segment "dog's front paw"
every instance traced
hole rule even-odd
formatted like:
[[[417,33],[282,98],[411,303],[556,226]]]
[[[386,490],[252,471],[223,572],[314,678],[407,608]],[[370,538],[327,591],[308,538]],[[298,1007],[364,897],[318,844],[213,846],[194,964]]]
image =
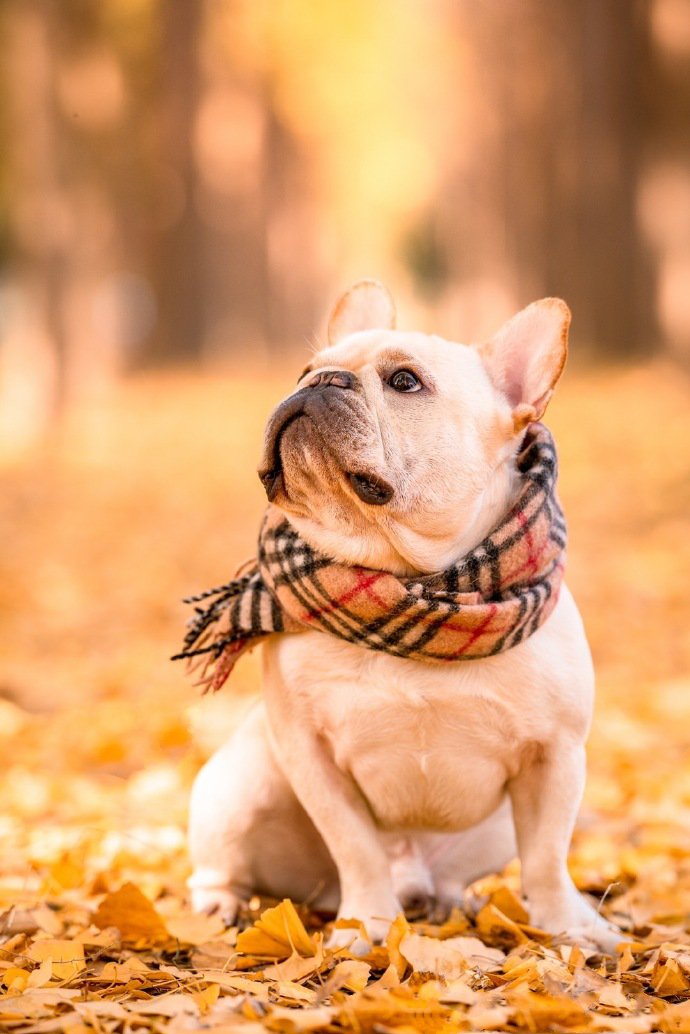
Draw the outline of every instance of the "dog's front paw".
[[[357,928],[333,928],[326,945],[332,949],[347,948],[352,955],[367,955],[373,945],[383,943],[387,937],[392,920],[403,910],[398,902],[391,902],[387,908],[379,908],[368,906],[350,906],[346,903],[339,908],[338,919],[356,920],[365,929],[366,935]]]
[[[564,938],[569,942],[585,947],[592,947],[605,954],[615,956],[617,947],[626,938],[620,929],[597,915],[594,921],[586,925],[567,929],[564,934]]]
[[[191,902],[194,912],[210,915],[219,915],[227,927],[235,923],[241,903],[241,899],[227,887],[193,887],[191,891]]]
[[[341,949],[346,949],[349,954],[356,956],[365,956],[369,953],[373,945],[373,938],[369,939],[362,934],[359,930],[353,927],[343,928],[336,928],[334,927],[327,939],[326,943],[326,947],[334,951]]]
[[[562,901],[550,901],[542,903],[530,903],[530,922],[537,927],[578,945],[592,947],[607,954],[615,954],[617,945],[626,938],[620,929],[600,915],[597,911],[583,896],[573,889]]]
[[[625,937],[621,930],[614,924],[601,915],[582,895],[578,894],[577,922],[566,927],[565,933],[568,940],[581,945],[586,945],[590,944],[606,954],[615,955],[617,946]]]

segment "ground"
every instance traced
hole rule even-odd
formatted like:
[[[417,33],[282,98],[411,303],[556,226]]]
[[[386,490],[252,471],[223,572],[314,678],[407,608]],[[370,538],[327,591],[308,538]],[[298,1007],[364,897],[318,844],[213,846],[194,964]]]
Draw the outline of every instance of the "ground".
[[[293,380],[282,368],[240,378],[159,374],[131,380],[100,401],[78,406],[35,454],[0,465],[0,617],[0,749],[3,761],[0,795],[0,1031],[33,1032],[232,1030],[462,1031],[467,1030],[690,1031],[690,534],[690,414],[687,378],[675,368],[659,365],[569,371],[548,415],[561,452],[561,493],[570,525],[569,582],[583,610],[598,673],[598,704],[590,743],[587,793],[571,857],[573,876],[626,931],[616,959],[582,953],[531,929],[517,897],[517,867],[475,887],[476,912],[435,928],[413,918],[396,922],[387,946],[356,962],[322,949],[323,918],[282,903],[253,927],[266,903],[253,901],[242,921],[249,933],[223,929],[218,919],[192,920],[186,906],[184,828],[188,787],[201,761],[234,724],[258,687],[256,658],[244,658],[221,695],[201,700],[180,667],[166,661],[178,646],[185,615],[180,596],[225,580],[252,550],[263,499],[254,471],[265,414]]]

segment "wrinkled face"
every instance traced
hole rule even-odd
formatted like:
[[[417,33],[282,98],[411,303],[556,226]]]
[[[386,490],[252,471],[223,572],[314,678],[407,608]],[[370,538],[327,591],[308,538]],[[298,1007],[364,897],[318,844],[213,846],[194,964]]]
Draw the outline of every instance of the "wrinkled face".
[[[316,354],[300,378],[296,390],[277,407],[268,422],[260,474],[270,500],[284,511],[309,544],[336,559],[404,574],[442,570],[477,543],[493,528],[507,508],[514,488],[514,457],[527,420],[515,420],[516,402],[500,390],[479,350],[427,335],[386,329],[357,330]]]

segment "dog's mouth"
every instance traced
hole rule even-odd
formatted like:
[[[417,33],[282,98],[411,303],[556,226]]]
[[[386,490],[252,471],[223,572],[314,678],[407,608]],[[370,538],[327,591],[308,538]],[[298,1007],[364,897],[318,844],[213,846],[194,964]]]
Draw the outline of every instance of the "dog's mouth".
[[[299,409],[286,416],[282,423],[276,422],[275,428],[269,424],[266,454],[272,458],[269,467],[263,466],[258,471],[259,477],[263,485],[269,502],[274,502],[280,492],[287,498],[287,492],[280,449],[282,439],[289,426],[305,415],[303,409]]]
[[[264,460],[258,472],[269,502],[274,503],[281,495],[285,501],[289,499],[280,446],[289,427],[301,418],[312,419],[305,406],[306,400],[301,393],[297,393],[280,406],[276,411],[267,428],[264,453]],[[394,496],[394,488],[380,475],[363,470],[343,468],[344,478],[354,492],[361,501],[372,506],[381,506],[387,504]],[[318,429],[318,424],[312,420],[314,427]],[[329,453],[333,454],[333,449],[328,449]]]
[[[395,491],[390,484],[376,475],[348,472],[346,477],[355,494],[364,502],[370,505],[379,506],[384,505],[390,501]]]

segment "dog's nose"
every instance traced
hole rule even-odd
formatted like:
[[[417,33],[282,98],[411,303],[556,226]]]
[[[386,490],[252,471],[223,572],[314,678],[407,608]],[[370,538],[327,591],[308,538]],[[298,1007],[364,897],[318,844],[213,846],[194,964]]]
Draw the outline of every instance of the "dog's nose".
[[[313,378],[309,380],[306,386],[307,388],[317,387],[332,386],[351,390],[355,388],[356,383],[356,379],[354,374],[348,371],[342,370],[336,371],[323,371],[316,374]]]

